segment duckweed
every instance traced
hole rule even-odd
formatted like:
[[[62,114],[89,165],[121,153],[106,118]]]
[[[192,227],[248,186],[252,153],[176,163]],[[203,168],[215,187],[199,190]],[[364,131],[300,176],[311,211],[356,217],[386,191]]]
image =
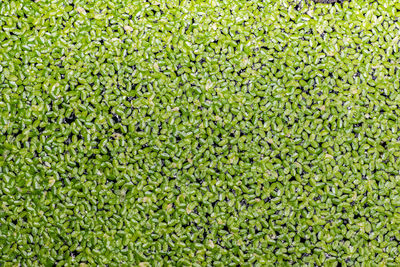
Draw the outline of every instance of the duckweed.
[[[399,31],[400,5],[388,0],[354,0],[328,4],[290,0],[214,1],[141,0],[123,1],[19,0],[1,2],[0,10],[0,266],[7,266],[288,266],[398,266],[400,262],[400,177],[399,86],[400,72]]]

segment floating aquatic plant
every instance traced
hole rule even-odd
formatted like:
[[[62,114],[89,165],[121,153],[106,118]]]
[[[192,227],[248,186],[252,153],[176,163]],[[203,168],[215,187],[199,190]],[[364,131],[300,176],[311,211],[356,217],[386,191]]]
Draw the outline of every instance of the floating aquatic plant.
[[[72,266],[81,265],[140,266],[357,266],[398,266],[400,262],[400,226],[399,37],[400,4],[387,0],[352,0],[328,5],[312,2],[298,6],[298,1],[281,0],[169,1],[110,1],[23,0],[1,2],[0,10],[0,266]]]

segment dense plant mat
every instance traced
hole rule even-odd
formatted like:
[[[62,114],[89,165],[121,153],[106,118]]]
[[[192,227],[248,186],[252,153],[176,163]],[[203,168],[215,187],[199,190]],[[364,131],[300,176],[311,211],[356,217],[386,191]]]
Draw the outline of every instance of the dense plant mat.
[[[0,266],[98,265],[119,266],[337,266],[400,266],[400,162],[399,21],[400,5],[391,0],[355,0],[332,4],[283,0],[225,1],[61,1],[40,0],[36,1],[1,1],[0,9]]]

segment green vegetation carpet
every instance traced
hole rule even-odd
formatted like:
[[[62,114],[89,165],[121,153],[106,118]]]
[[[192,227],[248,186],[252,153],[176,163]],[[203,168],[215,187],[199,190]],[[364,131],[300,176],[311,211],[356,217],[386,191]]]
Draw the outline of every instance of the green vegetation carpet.
[[[0,5],[0,266],[358,266],[400,266],[400,93],[399,89],[400,69],[400,4],[390,0],[354,0],[333,4],[283,0],[162,0],[138,1],[4,0]]]

